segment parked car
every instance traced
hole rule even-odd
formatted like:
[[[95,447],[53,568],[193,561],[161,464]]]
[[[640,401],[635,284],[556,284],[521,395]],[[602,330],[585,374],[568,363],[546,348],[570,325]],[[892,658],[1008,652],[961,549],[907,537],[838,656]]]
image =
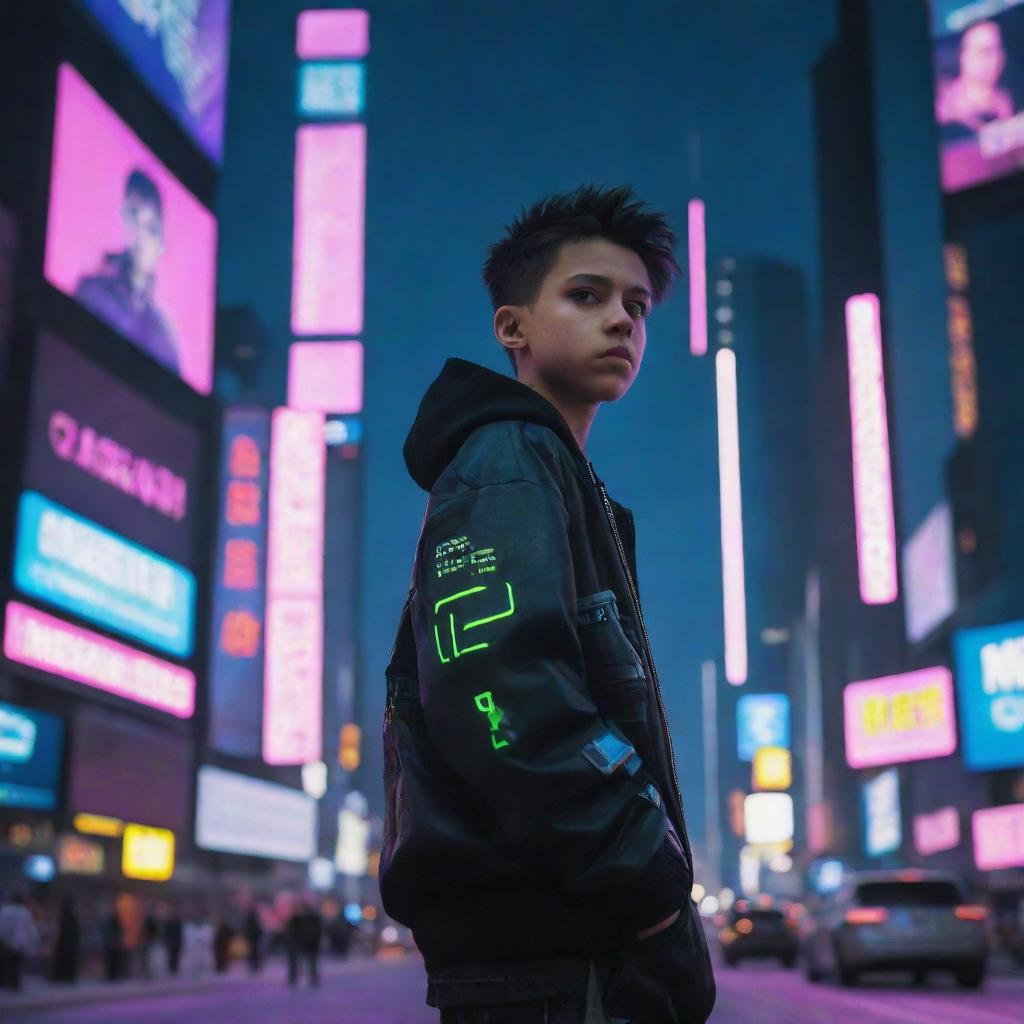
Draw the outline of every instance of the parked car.
[[[854,985],[862,972],[909,971],[922,983],[930,970],[952,970],[960,987],[977,989],[984,981],[989,946],[985,907],[971,902],[957,876],[941,872],[907,870],[854,874],[816,912],[805,919],[801,939],[806,976],[812,982],[832,974],[844,985]]]
[[[719,931],[719,941],[725,963],[730,966],[735,966],[744,958],[778,958],[787,969],[795,966],[798,954],[797,923],[795,919],[786,917],[780,910],[748,906],[744,900],[728,913],[724,926]]]

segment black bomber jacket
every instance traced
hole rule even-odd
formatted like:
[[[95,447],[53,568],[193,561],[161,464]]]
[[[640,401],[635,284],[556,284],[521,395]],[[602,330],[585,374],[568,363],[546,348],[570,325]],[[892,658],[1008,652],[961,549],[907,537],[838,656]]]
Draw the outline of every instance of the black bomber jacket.
[[[636,589],[635,538],[632,514],[611,500],[556,408],[524,384],[463,360],[451,359],[425,395],[404,450],[412,478],[429,493],[412,579],[388,670],[384,734],[386,810],[379,883],[386,913],[411,928],[431,973],[463,965],[549,957],[591,957],[628,946],[642,930],[679,911],[691,913],[692,862],[662,701]]]

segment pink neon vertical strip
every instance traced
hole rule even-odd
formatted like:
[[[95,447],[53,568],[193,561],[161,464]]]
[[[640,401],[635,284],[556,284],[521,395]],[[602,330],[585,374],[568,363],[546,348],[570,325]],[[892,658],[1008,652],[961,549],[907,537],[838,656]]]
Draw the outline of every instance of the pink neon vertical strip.
[[[725,674],[729,684],[740,685],[747,680],[748,663],[743,543],[742,506],[739,447],[737,382],[735,352],[721,348],[716,356],[717,407],[719,450],[721,539],[723,582],[725,653]]]
[[[280,408],[273,412],[270,469],[269,523],[263,736],[263,758],[269,764],[306,764],[322,757],[323,589],[325,469],[324,414]]]
[[[865,604],[885,604],[895,600],[898,593],[897,557],[880,317],[880,307],[877,295],[863,294],[850,297],[845,306],[847,336],[855,510],[860,595]]]
[[[301,12],[298,17],[297,26],[296,53],[299,58],[305,60],[327,58],[339,58],[358,59],[366,56],[369,51],[369,12],[359,9],[312,9]]]
[[[296,135],[292,308],[292,330],[297,335],[355,335],[362,332],[364,309],[364,237],[366,126],[359,123],[335,125],[307,125],[299,128]]]
[[[705,203],[699,199],[692,199],[688,205],[688,235],[690,284],[690,341],[691,353],[695,356],[704,356],[708,348],[708,327],[707,308]]]
[[[294,409],[303,409],[338,414],[356,414],[362,411],[363,399],[363,345],[357,341],[344,342],[294,342],[289,349],[288,406]]]

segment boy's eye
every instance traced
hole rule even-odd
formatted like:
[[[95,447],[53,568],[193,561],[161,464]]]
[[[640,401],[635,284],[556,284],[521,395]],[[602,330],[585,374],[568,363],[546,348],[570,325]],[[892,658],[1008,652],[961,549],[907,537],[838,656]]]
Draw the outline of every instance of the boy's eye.
[[[632,306],[631,315],[640,318],[646,317],[648,310],[645,304],[638,302],[630,302],[626,304],[628,310]]]
[[[578,301],[583,301],[597,298],[594,292],[588,289],[578,289],[570,293],[569,297]]]

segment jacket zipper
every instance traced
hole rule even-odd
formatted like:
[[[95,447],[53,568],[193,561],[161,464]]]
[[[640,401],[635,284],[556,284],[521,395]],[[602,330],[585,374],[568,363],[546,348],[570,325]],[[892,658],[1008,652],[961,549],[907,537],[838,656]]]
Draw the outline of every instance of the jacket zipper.
[[[658,675],[641,609],[638,595],[619,532],[609,497],[603,483],[597,479],[592,464],[589,460],[587,463],[591,478],[601,497],[607,518],[613,534],[621,564],[627,581],[636,617],[640,627],[646,654],[652,673],[662,733],[668,752],[674,793],[676,798],[690,872],[693,877],[693,862],[686,827],[681,794],[679,787],[674,751],[668,727]]]

